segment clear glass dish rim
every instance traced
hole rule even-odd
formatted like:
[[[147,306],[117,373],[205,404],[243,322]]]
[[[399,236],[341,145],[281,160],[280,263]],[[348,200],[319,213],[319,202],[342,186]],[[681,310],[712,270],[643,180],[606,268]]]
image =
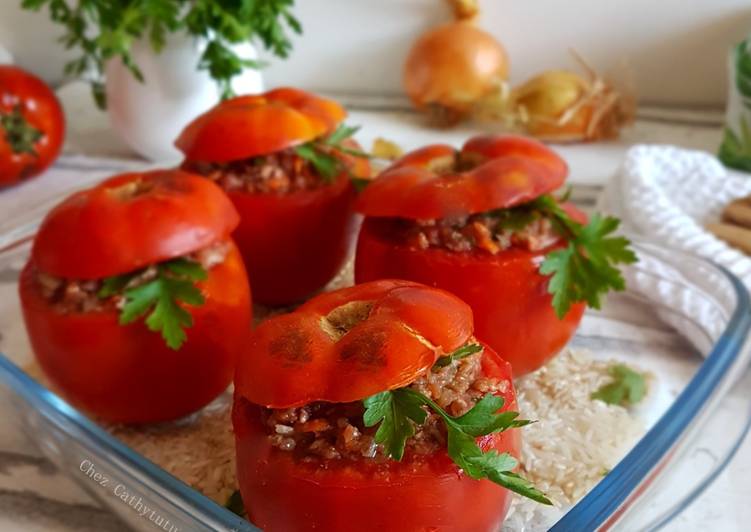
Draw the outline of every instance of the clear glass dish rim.
[[[584,497],[550,528],[548,532],[564,532],[572,530],[596,530],[605,525],[615,524],[623,509],[627,510],[633,496],[638,500],[638,491],[643,483],[649,484],[653,474],[663,460],[686,432],[694,418],[737,362],[739,355],[751,328],[751,296],[740,279],[726,268],[712,261],[691,253],[675,250],[670,250],[709,265],[730,281],[736,300],[736,305],[726,327],[704,361],[684,389],[654,425],[613,469]],[[696,486],[679,500],[655,522],[651,523],[651,530],[658,530],[676,517],[707,489],[729,464],[751,429],[751,416],[747,416],[740,436],[717,466]],[[646,239],[633,239],[644,249],[657,244]]]
[[[740,279],[722,266],[694,254],[679,252],[709,265],[729,280],[736,297],[736,305],[727,326],[696,373],[670,407],[619,463],[584,497],[551,527],[550,531],[596,530],[610,521],[666,456],[689,427],[698,409],[714,391],[736,362],[746,337],[751,329],[751,297]],[[213,522],[238,532],[260,530],[181,481],[130,448],[79,412],[58,396],[38,383],[0,352],[0,381],[61,429],[70,422],[97,447],[105,451],[116,461],[140,473],[161,488],[162,495],[170,499],[179,498],[181,503],[190,506],[202,523]],[[740,437],[723,460],[702,482],[676,503],[656,526],[661,527],[676,516],[707,488],[729,463],[751,427],[750,416]],[[0,237],[0,255],[31,240],[37,223],[33,223]],[[634,239],[636,244],[647,251],[655,243],[642,239]]]

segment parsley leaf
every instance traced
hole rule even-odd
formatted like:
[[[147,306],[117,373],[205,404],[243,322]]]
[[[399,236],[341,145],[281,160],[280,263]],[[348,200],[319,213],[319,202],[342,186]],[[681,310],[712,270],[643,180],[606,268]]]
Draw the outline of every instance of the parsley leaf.
[[[483,350],[482,346],[478,344],[469,344],[459,348],[450,354],[441,357],[435,362],[434,367],[444,367],[450,365],[453,361],[458,360],[479,352]]]
[[[609,290],[624,290],[625,281],[620,271],[615,265],[621,263],[633,263],[638,260],[627,238],[610,236],[619,226],[619,220],[613,217],[603,217],[595,213],[585,227],[567,218],[559,222],[572,232],[568,246],[564,249],[551,252],[546,258],[539,271],[544,275],[551,275],[548,290],[553,296],[553,306],[559,318],[563,318],[573,303],[582,301],[597,309],[601,308],[601,296]]]
[[[224,507],[240,517],[245,517],[246,513],[241,493],[239,490],[235,490],[235,491],[231,493],[224,505]]]
[[[365,411],[363,417],[364,426],[371,427],[381,423],[375,435],[375,443],[384,444],[387,455],[398,461],[402,459],[406,441],[416,433],[413,423],[423,424],[428,414],[423,409],[420,401],[400,390],[382,392],[369,397],[364,400]]]
[[[288,57],[292,47],[289,32],[302,33],[301,25],[292,13],[294,0],[129,0],[113,1],[91,0],[21,0],[22,9],[38,11],[47,6],[50,18],[65,31],[59,40],[66,49],[77,50],[80,55],[67,63],[64,69],[66,75],[83,78],[91,83],[92,93],[98,105],[106,105],[102,83],[105,65],[110,58],[120,60],[138,80],[143,81],[143,75],[132,55],[133,44],[145,39],[156,53],[164,48],[169,34],[181,33],[207,43],[196,68],[207,70],[219,87],[224,97],[232,95],[231,80],[247,67],[259,69],[261,62],[237,55],[231,45],[246,42],[259,42],[273,54],[282,58]]]
[[[646,383],[643,375],[622,364],[615,364],[610,367],[608,371],[613,380],[609,383],[604,385],[591,394],[591,398],[599,400],[612,405],[630,406],[634,405],[642,400],[646,393]]]
[[[587,225],[583,225],[572,219],[559,203],[566,199],[557,199],[550,195],[543,195],[527,203],[511,208],[488,211],[485,215],[496,220],[498,231],[520,231],[542,216],[551,222],[554,230],[567,240],[568,247],[549,252],[540,269],[541,274],[550,276],[548,292],[553,295],[553,306],[558,317],[563,318],[574,303],[583,302],[594,308],[600,308],[602,295],[611,290],[624,290],[625,282],[617,265],[637,262],[637,256],[630,247],[630,241],[623,237],[613,236],[620,223],[617,218],[594,214]]]
[[[326,138],[324,140],[325,143],[329,145],[338,147],[344,140],[351,137],[362,128],[359,126],[349,126],[345,124],[340,124],[336,130]]]
[[[366,410],[363,419],[366,426],[380,425],[376,434],[376,441],[385,445],[389,456],[399,461],[402,457],[406,440],[415,434],[414,423],[421,424],[427,419],[424,407],[430,408],[443,419],[448,435],[447,451],[452,460],[470,477],[476,479],[487,479],[515,492],[544,504],[552,504],[544,495],[527,481],[511,471],[518,466],[517,460],[507,453],[501,454],[494,450],[484,452],[475,441],[476,437],[500,432],[529,424],[528,420],[517,420],[518,412],[499,412],[504,403],[502,398],[488,394],[479,401],[465,414],[456,418],[452,417],[433,401],[421,393],[407,387],[379,393],[364,400]]]
[[[295,147],[295,152],[298,156],[312,164],[317,174],[327,182],[333,182],[334,178],[341,172],[341,162],[331,154],[321,150],[316,146],[314,142],[310,142]]]
[[[551,220],[555,230],[568,240],[568,246],[548,254],[540,269],[541,274],[551,276],[547,291],[553,295],[553,306],[558,317],[563,318],[574,303],[585,302],[591,307],[599,309],[601,305],[601,296],[609,290],[624,290],[625,280],[616,265],[634,263],[639,259],[630,247],[630,241],[623,237],[612,236],[620,224],[618,219],[610,216],[604,217],[598,214],[593,215],[587,225],[582,225],[571,218],[552,195],[544,195],[521,207],[534,210]]]
[[[328,136],[305,143],[294,148],[297,155],[312,164],[316,171],[326,182],[331,183],[343,170],[348,172],[356,188],[360,190],[370,181],[352,175],[344,163],[334,155],[333,151],[347,154],[355,157],[364,158],[370,157],[365,152],[347,147],[341,143],[351,137],[359,130],[361,126],[349,126],[341,123],[336,130]]]
[[[145,324],[151,331],[160,332],[167,345],[174,350],[179,349],[187,337],[184,329],[193,325],[192,315],[180,304],[198,306],[204,304],[204,297],[195,285],[197,281],[206,279],[208,274],[199,263],[182,258],[178,258],[158,264],[154,276],[139,285],[136,280],[145,274],[145,269],[123,275],[105,278],[97,297],[106,298],[121,293],[125,300],[118,322],[124,325],[133,322],[146,315]]]

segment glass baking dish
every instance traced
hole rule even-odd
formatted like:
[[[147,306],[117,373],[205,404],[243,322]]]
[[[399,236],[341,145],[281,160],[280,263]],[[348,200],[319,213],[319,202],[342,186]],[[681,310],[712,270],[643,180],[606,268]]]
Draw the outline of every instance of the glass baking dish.
[[[663,402],[652,415],[649,429],[639,442],[591,491],[552,525],[554,531],[618,530],[656,530],[667,523],[704,491],[730,460],[746,434],[751,420],[751,378],[747,372],[751,351],[747,338],[751,325],[749,295],[736,276],[708,262],[642,241],[635,243],[641,261],[627,269],[628,291],[609,296],[603,311],[589,311],[571,345],[605,351],[612,357],[631,361],[656,373],[662,382]],[[57,466],[131,527],[138,530],[244,531],[257,529],[127,447],[21,370],[32,358],[22,323],[16,292],[17,277],[27,257],[36,222],[0,237],[0,347],[0,414]],[[113,486],[121,486],[150,509],[143,516],[113,493]],[[85,472],[93,468],[109,482],[105,487]],[[549,524],[530,524],[526,530],[549,528]],[[680,304],[661,303],[663,297]]]

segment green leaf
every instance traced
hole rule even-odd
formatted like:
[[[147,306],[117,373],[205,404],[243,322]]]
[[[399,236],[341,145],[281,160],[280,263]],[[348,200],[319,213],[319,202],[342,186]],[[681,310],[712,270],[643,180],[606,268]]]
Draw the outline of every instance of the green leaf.
[[[524,426],[530,422],[523,420],[516,420],[517,412],[499,412],[504,400],[489,393],[464,415],[457,418],[452,417],[433,401],[421,393],[409,388],[403,388],[397,390],[382,392],[364,400],[366,409],[363,419],[365,425],[369,427],[380,423],[375,441],[386,443],[388,455],[397,460],[402,458],[406,440],[415,434],[414,423],[422,424],[426,418],[422,405],[430,408],[443,419],[447,433],[447,454],[470,477],[476,479],[487,479],[511,490],[544,504],[552,504],[547,498],[527,481],[511,471],[518,465],[516,460],[506,453],[500,454],[494,450],[483,452],[476,442],[476,437]],[[383,430],[383,440],[377,439]]]
[[[132,46],[137,41],[145,38],[157,54],[164,48],[168,35],[181,32],[208,40],[208,45],[196,68],[206,69],[215,80],[224,96],[231,94],[231,80],[246,67],[258,67],[261,63],[251,58],[242,58],[233,51],[230,45],[245,42],[259,43],[277,57],[287,57],[292,47],[289,32],[301,33],[302,27],[291,11],[295,0],[125,0],[116,2],[97,0],[22,0],[21,7],[37,12],[47,6],[50,19],[63,30],[60,40],[64,47],[80,54],[65,65],[64,70],[68,76],[84,76],[92,85],[92,94],[100,107],[107,103],[100,88],[104,75],[104,66],[108,59],[119,58],[137,79],[143,79],[141,71],[132,58]]]
[[[380,444],[384,444],[385,449],[388,456],[398,461],[402,459],[406,441],[415,434],[414,423],[421,424],[425,421],[427,414],[423,409],[420,401],[400,390],[382,392],[366,398],[363,402],[366,409],[363,416],[364,426],[371,427],[381,423],[375,435],[375,441]]]
[[[362,192],[372,181],[372,179],[365,178],[359,177],[351,176],[350,179],[355,189],[358,193]]]
[[[104,298],[122,294],[125,301],[119,317],[119,323],[125,325],[146,316],[145,323],[150,331],[160,332],[167,345],[174,350],[178,350],[187,338],[185,329],[193,325],[192,315],[180,304],[195,306],[203,305],[205,300],[199,289],[195,286],[196,282],[207,278],[208,274],[199,263],[182,258],[178,258],[158,264],[155,277],[134,286],[128,286],[143,276],[145,270],[139,270],[128,274],[111,277],[104,279],[97,296]]]
[[[504,400],[500,397],[490,394],[486,394],[482,399],[475,404],[473,408],[458,418],[454,418],[454,422],[463,429],[462,431],[473,436],[477,437],[514,428],[525,426],[532,422],[528,420],[516,420],[519,414],[515,412],[510,411],[498,413],[504,404]]]
[[[224,505],[228,510],[241,517],[245,517],[246,513],[241,493],[239,490],[235,490],[228,498]]]
[[[183,258],[177,258],[163,263],[163,267],[167,268],[170,272],[193,281],[199,281],[207,279],[208,275],[207,271],[202,267],[200,263]]]
[[[479,344],[469,344],[459,348],[450,354],[441,357],[435,362],[434,367],[444,367],[449,365],[454,361],[458,360],[479,352],[483,350],[483,347]]]
[[[643,375],[622,364],[615,364],[608,369],[609,373],[612,378],[611,382],[602,386],[596,391],[591,394],[592,399],[600,400],[610,405],[633,406],[642,400],[646,393],[646,382]]]
[[[593,215],[586,226],[582,226],[569,218],[558,206],[554,212],[558,223],[568,234],[569,245],[564,249],[554,251],[548,254],[540,269],[541,274],[551,276],[547,289],[553,296],[553,306],[558,317],[562,319],[574,303],[583,302],[594,308],[601,308],[601,296],[610,290],[624,290],[625,281],[617,265],[637,262],[637,256],[630,247],[630,241],[623,237],[609,236],[616,231],[620,223],[618,219],[613,217],[603,217],[598,214]]]
[[[126,290],[124,294],[126,301],[122,309],[119,320],[122,325],[128,324],[143,316],[149,309],[159,301],[163,288],[161,279],[157,278],[144,284]]]
[[[326,138],[325,138],[324,142],[329,145],[339,147],[342,141],[353,136],[356,132],[360,130],[360,126],[349,126],[345,124],[340,124],[336,130]]]
[[[474,465],[479,468],[484,476],[495,483],[523,496],[542,504],[549,505],[553,504],[551,500],[547,498],[543,492],[536,488],[533,484],[516,473],[511,471],[516,464],[516,460],[511,456],[506,453],[498,454],[497,451],[490,451],[478,457],[470,457],[468,460]]]
[[[745,171],[751,171],[751,129],[745,117],[741,116],[739,119],[739,129],[741,133],[740,137],[729,127],[725,127],[723,139],[719,150],[718,157],[722,163],[729,167]]]
[[[125,274],[106,278],[105,278],[97,294],[98,298],[106,298],[120,293],[131,280],[134,277],[133,274]]]
[[[312,143],[307,143],[294,148],[296,154],[312,164],[315,169],[317,174],[327,182],[332,182],[341,171],[342,163],[337,158],[330,154],[321,151]]]

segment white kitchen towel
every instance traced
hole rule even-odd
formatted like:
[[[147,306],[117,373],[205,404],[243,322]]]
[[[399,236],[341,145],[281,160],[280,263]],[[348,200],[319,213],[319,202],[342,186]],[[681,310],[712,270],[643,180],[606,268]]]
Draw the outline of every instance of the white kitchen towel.
[[[751,194],[751,175],[728,170],[713,156],[708,153],[660,145],[637,145],[628,151],[616,174],[606,187],[600,202],[600,208],[621,217],[624,231],[662,246],[700,256],[723,266],[738,276],[747,287],[751,289],[751,259],[705,230],[705,224],[718,219],[724,206],[733,199]],[[691,318],[688,322],[667,311],[661,312],[662,316],[680,331],[705,355],[708,351],[708,342],[714,343],[726,324],[727,314],[735,307],[735,297],[725,281],[709,274],[701,265],[675,253],[665,265],[644,261],[628,275],[629,288],[642,294],[657,305],[675,309]],[[681,285],[700,287],[704,293],[699,295],[694,289],[680,289]],[[725,316],[716,315],[717,304],[724,309]],[[711,299],[715,304],[706,303]]]

